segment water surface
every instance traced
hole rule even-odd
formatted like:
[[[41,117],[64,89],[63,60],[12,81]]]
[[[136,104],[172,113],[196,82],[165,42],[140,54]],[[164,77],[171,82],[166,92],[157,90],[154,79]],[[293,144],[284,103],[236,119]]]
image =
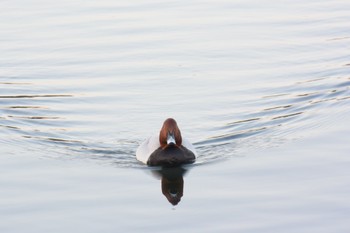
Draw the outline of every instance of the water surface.
[[[85,232],[146,231],[231,232],[235,230],[239,232],[345,232],[349,227],[346,217],[350,215],[348,195],[349,191],[348,150],[350,83],[350,2],[338,0],[286,1],[278,3],[271,1],[127,1],[29,1],[4,1],[0,10],[0,143],[2,173],[0,199],[1,230],[5,232],[55,232],[70,231]],[[149,169],[134,159],[137,146],[148,136],[157,132],[168,116],[176,119],[184,135],[193,142],[199,155],[195,164],[176,171]]]

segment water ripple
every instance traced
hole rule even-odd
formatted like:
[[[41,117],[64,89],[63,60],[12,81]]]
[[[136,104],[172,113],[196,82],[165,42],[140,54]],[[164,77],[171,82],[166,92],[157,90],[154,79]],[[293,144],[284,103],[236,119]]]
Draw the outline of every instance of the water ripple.
[[[45,95],[13,95],[15,96],[11,95],[9,95],[3,96],[5,95],[0,95],[0,98],[6,99],[11,98],[15,99],[22,98],[48,98],[65,97],[73,97],[73,95],[63,94],[49,94]]]
[[[291,92],[279,93],[282,87],[269,90],[271,94],[256,98],[253,102],[256,110],[241,114],[235,114],[235,118],[221,125],[217,125],[210,129],[204,129],[208,132],[214,132],[214,135],[210,136],[203,140],[198,141],[194,144],[200,154],[197,163],[201,164],[211,162],[236,155],[238,150],[242,149],[241,143],[245,144],[243,139],[258,140],[258,137],[272,138],[283,130],[283,126],[297,129],[301,122],[311,124],[317,116],[317,112],[324,108],[331,107],[325,103],[338,103],[350,99],[349,92],[350,83],[347,78],[328,79],[327,78],[307,80],[290,86],[282,86],[284,90],[290,90]],[[81,139],[69,133],[74,127],[70,129],[64,126],[69,115],[65,116],[55,110],[58,116],[52,115],[53,106],[41,106],[38,101],[30,102],[25,105],[16,103],[22,99],[35,99],[41,97],[57,98],[64,97],[71,97],[74,101],[74,95],[60,94],[48,95],[30,95],[0,96],[0,98],[14,99],[4,107],[0,126],[25,139],[35,144],[43,144],[54,150],[59,147],[77,157],[94,159],[102,161],[108,161],[116,165],[124,167],[138,167],[142,166],[135,160],[135,151],[142,139],[133,140],[119,139],[113,142],[101,141],[99,142],[95,139],[87,139],[83,134]],[[23,114],[6,114],[6,109],[16,111]],[[45,111],[40,116],[32,111]],[[44,121],[50,121],[55,124],[44,124]],[[254,146],[264,146],[262,141]],[[294,133],[293,129],[287,132]],[[84,123],[80,126],[87,127]],[[316,85],[319,89],[315,90]],[[311,88],[312,92],[307,91]]]
[[[264,106],[259,110],[246,115],[242,114],[240,120],[235,120],[225,123],[224,126],[217,127],[211,132],[216,132],[217,134],[195,144],[203,155],[207,151],[206,147],[211,148],[215,147],[220,148],[219,146],[235,148],[237,143],[245,143],[241,141],[246,138],[255,141],[251,137],[259,134],[263,137],[268,138],[273,138],[275,134],[280,134],[284,126],[291,128],[288,132],[292,134],[298,131],[301,132],[299,126],[304,125],[320,124],[320,120],[315,120],[318,118],[319,112],[328,108],[335,108],[334,103],[340,103],[349,99],[350,89],[350,83],[339,78],[329,80],[328,86],[322,85],[322,88],[313,92],[307,92],[299,94],[294,94],[309,89],[309,86],[303,86],[306,84],[310,85],[318,84],[318,82],[325,81],[325,78],[320,79],[314,79],[298,83],[299,88],[293,87],[293,92],[289,93],[274,94],[262,97],[261,101],[255,102],[255,106]],[[205,159],[205,155],[200,161],[205,162],[212,161],[212,158]],[[274,90],[272,88],[270,92],[280,91],[281,87]],[[337,111],[341,111],[340,107],[334,110],[333,114]],[[261,143],[253,146],[263,146]],[[233,150],[230,154],[232,155],[236,154]],[[227,154],[220,157],[223,158],[227,157]],[[283,88],[287,90],[292,88]],[[232,144],[230,147],[226,144]]]

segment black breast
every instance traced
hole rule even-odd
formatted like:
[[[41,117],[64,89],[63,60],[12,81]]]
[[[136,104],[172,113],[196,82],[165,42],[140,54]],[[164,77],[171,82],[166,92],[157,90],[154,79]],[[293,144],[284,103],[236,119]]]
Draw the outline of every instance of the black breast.
[[[150,156],[147,162],[148,166],[177,166],[177,165],[193,163],[195,160],[195,155],[191,151],[186,148],[182,146],[179,147],[175,145],[170,145],[163,149],[161,147],[154,151]]]

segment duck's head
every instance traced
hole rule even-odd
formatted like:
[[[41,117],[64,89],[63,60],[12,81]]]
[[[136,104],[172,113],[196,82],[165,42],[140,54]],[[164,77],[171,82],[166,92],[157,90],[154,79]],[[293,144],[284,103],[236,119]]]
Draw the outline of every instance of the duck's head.
[[[172,145],[181,146],[182,142],[181,132],[180,131],[175,120],[171,118],[169,118],[165,120],[161,129],[159,136],[160,145],[163,149],[170,145]]]

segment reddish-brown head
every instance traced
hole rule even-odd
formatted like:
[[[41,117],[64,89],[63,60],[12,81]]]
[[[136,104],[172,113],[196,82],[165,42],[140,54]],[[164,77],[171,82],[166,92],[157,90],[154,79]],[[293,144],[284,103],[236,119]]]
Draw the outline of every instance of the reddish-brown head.
[[[165,120],[162,127],[160,131],[159,137],[160,145],[163,149],[164,148],[170,144],[176,144],[177,146],[181,146],[182,142],[181,132],[180,131],[175,120],[171,118],[169,118]]]

